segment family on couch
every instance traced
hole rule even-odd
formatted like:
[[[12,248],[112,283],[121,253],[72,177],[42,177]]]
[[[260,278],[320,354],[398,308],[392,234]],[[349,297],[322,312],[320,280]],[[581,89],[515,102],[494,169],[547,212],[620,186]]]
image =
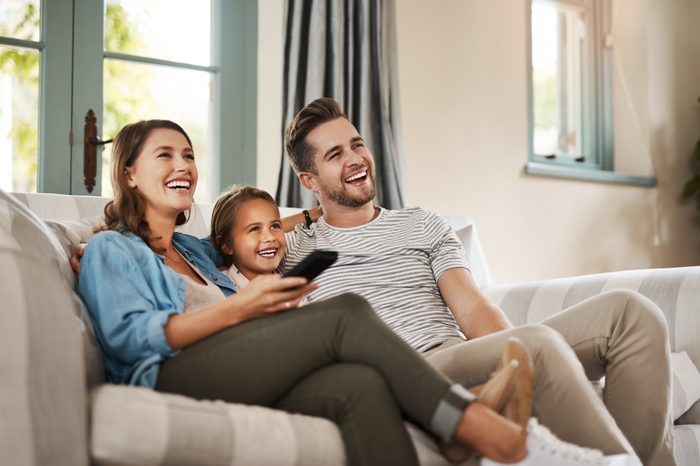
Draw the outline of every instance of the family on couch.
[[[612,454],[635,451],[645,464],[673,464],[669,407],[669,354],[665,323],[657,307],[637,294],[615,292],[584,303],[545,322],[513,329],[499,309],[489,304],[472,281],[453,232],[434,215],[418,209],[390,211],[374,206],[374,164],[361,137],[331,99],[319,99],[303,109],[287,129],[286,148],[302,184],[317,195],[324,214],[315,225],[299,226],[285,239],[276,205],[264,196],[248,200],[232,210],[232,241],[212,235],[217,251],[207,242],[173,232],[185,220],[196,184],[196,167],[190,140],[180,126],[158,120],[126,126],[115,140],[112,177],[116,199],[105,209],[106,230],[89,241],[80,271],[80,291],[93,316],[110,380],[203,398],[266,405],[330,418],[340,425],[350,464],[413,464],[417,461],[401,419],[406,416],[447,441],[454,439],[495,461],[528,464],[581,464],[595,454],[557,441],[533,420],[525,429],[478,401],[461,386],[472,387],[485,383],[501,358],[501,349],[511,336],[520,338],[534,360],[534,413],[562,439]],[[311,285],[300,279],[271,275],[287,249],[286,270],[309,252],[318,248],[339,250],[339,262]],[[223,254],[250,283],[238,288],[220,268]],[[606,376],[606,410],[585,377]],[[255,248],[244,248],[246,233],[260,238]],[[293,310],[307,293],[312,304]],[[365,297],[372,306],[354,296],[340,294],[350,290]],[[425,362],[446,373],[451,382]],[[556,454],[570,455],[569,463]],[[425,355],[423,359],[404,342]],[[244,225],[252,231],[235,231]],[[550,447],[541,453],[536,445]]]

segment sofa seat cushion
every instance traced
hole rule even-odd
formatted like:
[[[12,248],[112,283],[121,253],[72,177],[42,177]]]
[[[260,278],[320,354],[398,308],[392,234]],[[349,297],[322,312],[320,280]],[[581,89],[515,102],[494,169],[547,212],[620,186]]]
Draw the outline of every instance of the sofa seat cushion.
[[[700,465],[700,425],[690,425],[674,426],[674,456],[678,465],[683,466]]]
[[[179,395],[162,393],[142,387],[109,385],[105,383],[91,391],[92,420],[91,455],[96,465],[151,465],[174,464],[223,465],[321,465],[344,464],[344,450],[339,431],[333,423],[324,419],[287,413],[263,407],[224,403],[220,401],[199,401]]]

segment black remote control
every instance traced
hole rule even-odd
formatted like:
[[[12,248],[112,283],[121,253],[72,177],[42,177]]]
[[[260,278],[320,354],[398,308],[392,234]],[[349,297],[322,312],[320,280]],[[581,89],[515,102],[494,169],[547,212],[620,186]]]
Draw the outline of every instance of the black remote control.
[[[332,265],[337,260],[338,254],[336,251],[328,250],[315,250],[306,257],[289,271],[285,275],[286,277],[295,276],[305,277],[310,282],[322,273],[326,269]]]

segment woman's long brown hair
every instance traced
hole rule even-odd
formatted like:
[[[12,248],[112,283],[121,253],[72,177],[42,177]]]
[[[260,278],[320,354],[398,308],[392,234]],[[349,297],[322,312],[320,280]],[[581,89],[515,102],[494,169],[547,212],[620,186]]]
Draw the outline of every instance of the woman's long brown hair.
[[[129,187],[126,176],[127,168],[132,166],[138,157],[145,142],[152,130],[157,129],[169,129],[179,132],[186,138],[188,143],[192,146],[190,138],[181,126],[169,120],[146,120],[126,125],[119,131],[114,140],[110,167],[111,173],[111,180],[114,192],[114,199],[108,202],[104,210],[106,229],[132,233],[138,236],[151,247],[151,241],[155,239],[151,237],[151,231],[148,223],[145,219],[145,202],[138,190]],[[182,212],[177,216],[176,225],[183,225],[189,218],[189,213]]]

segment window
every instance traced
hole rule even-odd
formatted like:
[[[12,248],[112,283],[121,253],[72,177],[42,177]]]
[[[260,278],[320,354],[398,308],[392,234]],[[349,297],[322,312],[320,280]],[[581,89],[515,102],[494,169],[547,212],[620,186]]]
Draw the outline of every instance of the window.
[[[38,157],[39,95],[40,58],[44,45],[41,41],[41,14],[38,0],[8,0],[0,4],[0,188],[10,191],[36,191],[36,174]]]
[[[614,174],[611,71],[610,0],[527,0],[530,5],[529,41],[529,162],[525,171],[533,174],[649,185],[653,180]]]
[[[211,0],[196,2],[185,0],[4,0],[0,8],[0,188],[9,191],[39,191],[78,194],[111,195],[108,169],[110,149],[97,150],[95,189],[85,181],[85,146],[84,128],[88,112],[92,110],[96,118],[97,134],[101,140],[111,139],[122,125],[140,119],[161,118],[174,120],[183,126],[193,140],[201,176],[196,199],[207,202],[226,184],[255,182],[256,134],[257,2],[248,0]]]

